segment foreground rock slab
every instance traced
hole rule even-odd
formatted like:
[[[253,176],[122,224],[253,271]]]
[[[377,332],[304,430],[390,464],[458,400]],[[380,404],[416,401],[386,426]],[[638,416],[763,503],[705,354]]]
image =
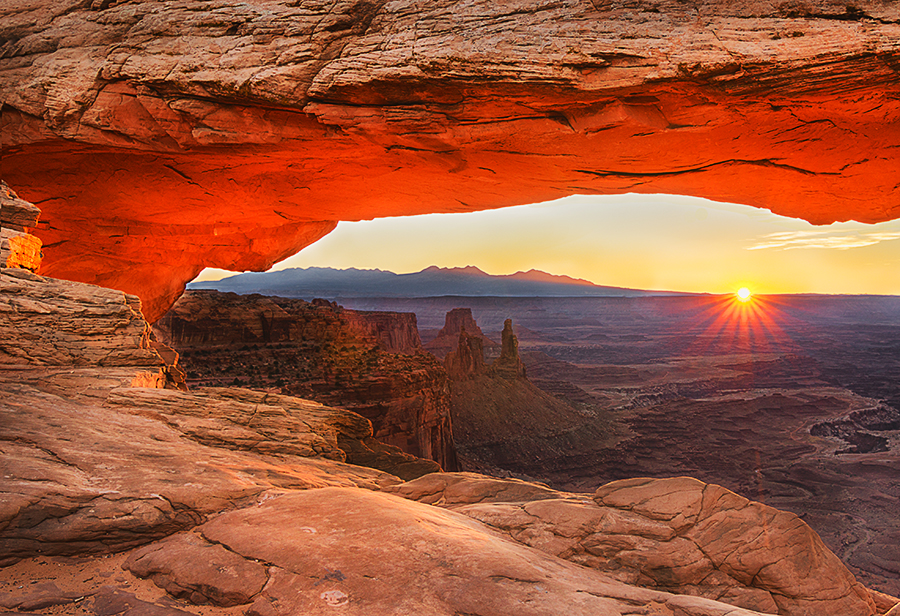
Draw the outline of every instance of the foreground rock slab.
[[[0,487],[0,565],[37,555],[72,555],[121,551],[199,524],[210,515],[252,502],[270,489],[302,489],[332,485],[366,485],[376,488],[379,484],[399,482],[395,477],[381,472],[322,459],[270,455],[204,446],[158,420],[115,410],[90,400],[69,399],[23,384],[0,382],[0,452],[5,467]]]
[[[540,489],[516,480],[489,480],[473,474],[432,475],[387,489],[392,493],[456,510],[505,532],[517,541],[554,555],[606,573],[628,584],[711,598],[762,612],[798,616],[872,614],[876,611],[873,597],[799,517],[748,500],[720,487],[688,478],[623,480],[600,487],[592,498]]]
[[[224,547],[248,561],[267,563],[268,579],[264,589],[249,602],[248,615],[330,614],[341,607],[341,613],[377,616],[409,613],[507,615],[513,606],[518,615],[544,614],[607,615],[631,613],[640,604],[643,614],[661,616],[665,614],[741,616],[755,613],[695,597],[679,596],[631,587],[594,572],[520,545],[463,515],[392,496],[359,489],[327,488],[277,496],[261,505],[224,514],[199,527],[188,537],[150,546],[160,569],[175,570],[186,554],[181,546],[195,545],[204,540]],[[164,587],[184,587],[195,574],[182,572],[165,575]],[[227,584],[228,575],[220,575],[220,583]]]

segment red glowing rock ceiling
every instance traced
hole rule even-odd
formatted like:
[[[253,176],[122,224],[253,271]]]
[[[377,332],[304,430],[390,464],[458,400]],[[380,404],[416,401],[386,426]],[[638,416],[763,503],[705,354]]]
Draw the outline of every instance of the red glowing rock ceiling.
[[[43,274],[115,287],[141,296],[148,319],[159,317],[201,268],[263,269],[325,235],[338,221],[423,213],[470,211],[546,200],[572,194],[677,193],[751,205],[818,223],[846,220],[873,222],[900,218],[900,8],[888,2],[730,2],[527,0],[492,2],[331,0],[317,3],[259,0],[234,5],[221,0],[67,3],[32,0],[0,7],[0,99],[2,107],[3,180],[44,212],[35,233],[45,242]]]

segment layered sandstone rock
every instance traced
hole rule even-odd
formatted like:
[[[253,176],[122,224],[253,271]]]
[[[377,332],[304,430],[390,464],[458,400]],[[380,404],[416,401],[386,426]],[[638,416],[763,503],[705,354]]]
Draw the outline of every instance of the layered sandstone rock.
[[[881,0],[783,2],[572,0],[551,3],[430,0],[424,3],[347,0],[319,6],[271,0],[242,4],[193,0],[62,4],[39,1],[0,6],[3,45],[0,63],[4,173],[28,200],[40,201],[46,215],[37,235],[56,248],[45,264],[47,274],[115,287],[142,297],[149,320],[157,319],[203,266],[260,270],[321,237],[339,221],[431,212],[469,211],[545,200],[575,193],[680,193],[751,205],[820,223],[852,219],[871,223],[900,216],[896,171],[900,134],[897,69],[900,58],[900,11]],[[72,170],[90,174],[90,183],[71,182]]]
[[[606,573],[623,582],[683,594],[706,597],[761,612],[798,616],[875,614],[875,601],[802,519],[746,499],[720,487],[688,478],[623,480],[600,487],[591,499],[572,494],[536,489],[527,483],[461,474],[429,476],[388,489],[395,494],[446,507],[479,520],[532,547]],[[895,604],[878,597],[885,607]]]
[[[122,384],[162,387],[167,383],[168,371],[162,359],[149,345],[150,328],[141,316],[139,299],[119,291],[84,284],[41,277],[24,269],[4,268],[0,270],[0,366],[4,370],[22,370],[40,368],[54,379],[63,379],[75,369],[89,373],[100,367],[107,369],[105,376],[116,374]]]
[[[449,353],[457,348],[460,340],[461,333],[465,332],[467,336],[479,339],[482,348],[492,350],[497,347],[497,343],[485,336],[473,317],[470,308],[456,308],[447,312],[444,325],[434,338],[424,345],[426,349],[443,361]]]
[[[500,355],[491,365],[491,374],[498,377],[509,379],[525,378],[526,374],[525,367],[519,356],[518,347],[518,340],[514,333],[511,319],[506,319],[504,323],[504,327],[501,333],[501,351]]]
[[[39,209],[32,204],[20,199],[16,193],[10,189],[6,183],[0,180],[0,268],[21,268],[35,272],[40,268],[42,257],[41,249],[42,243],[37,237],[27,232],[30,228],[36,226],[40,213]]]
[[[450,351],[444,360],[444,364],[451,379],[458,381],[469,379],[486,374],[483,339],[476,335],[471,335],[463,328],[458,335],[458,340],[454,350]]]
[[[108,395],[107,405],[125,412],[140,414],[163,422],[191,439],[206,445],[265,454],[325,458],[381,470],[404,479],[410,479],[441,470],[437,463],[402,452],[399,448],[383,444],[374,439],[371,421],[353,412],[325,406],[308,400],[238,388],[203,388],[190,392],[164,391],[149,389],[115,389]]]
[[[183,354],[182,361],[192,384],[242,385],[288,393],[357,412],[372,422],[375,439],[415,456],[439,463],[427,469],[418,461],[418,472],[457,468],[451,425],[446,373],[434,358],[421,351],[414,314],[353,312],[319,299],[311,303],[302,300],[206,291],[188,291],[155,326],[157,337]],[[368,459],[377,466],[376,444],[361,449],[351,442],[346,448],[355,452],[356,460]]]
[[[619,436],[607,420],[573,406],[536,387],[526,376],[511,319],[506,319],[502,335],[502,346],[499,356],[491,363],[485,362],[482,336],[469,334],[465,328],[460,330],[456,347],[443,360],[450,378],[451,402],[454,436],[462,468],[492,474],[543,477],[555,469],[563,468],[574,459],[598,448],[614,446]],[[481,333],[472,319],[467,325]],[[457,309],[448,313],[447,322],[451,323],[451,314],[461,312]],[[471,319],[471,313],[466,308],[467,319]]]
[[[40,209],[34,205],[20,198],[4,181],[0,180],[0,226],[11,231],[24,232],[36,226],[40,216]]]
[[[420,351],[422,347],[417,328],[416,315],[412,313],[406,313],[344,310],[342,315],[346,322],[355,330],[378,341],[379,347],[386,352],[412,355]]]
[[[369,616],[426,613],[438,616],[465,614],[503,615],[514,611],[524,616],[541,614],[610,615],[633,614],[636,606],[647,616],[682,614],[686,616],[752,616],[755,612],[696,597],[681,596],[625,585],[606,576],[524,546],[463,515],[386,494],[351,488],[326,488],[279,495],[258,506],[228,512],[193,530],[134,552],[124,566],[139,576],[148,576],[168,592],[196,604],[245,605],[247,614],[263,616],[340,613]],[[247,572],[246,584],[237,583],[236,573]],[[201,561],[205,564],[188,568],[184,563]]]
[[[41,241],[26,232],[37,223],[41,210],[17,196],[5,183],[0,182],[0,218],[3,222],[0,263],[0,370],[23,370],[24,380],[41,378],[63,389],[77,387],[83,392],[89,389],[103,395],[111,380],[136,386],[185,388],[183,374],[178,365],[178,355],[173,350],[150,338],[150,329],[143,317],[139,298],[116,290],[38,276],[33,272],[41,266]]]
[[[167,403],[183,403],[185,394],[173,390],[135,388],[106,390],[115,404],[106,407],[94,396],[81,395],[76,387],[63,392],[49,387],[43,379],[31,382],[19,372],[5,372],[0,384],[0,448],[5,466],[0,485],[0,566],[38,555],[73,555],[121,551],[196,525],[214,513],[253,503],[269,489],[301,489],[331,485],[375,485],[399,480],[384,473],[325,459],[294,456],[302,447],[285,443],[278,452],[267,453],[236,445],[254,438],[263,446],[265,439],[226,420],[192,418],[188,404],[179,423],[177,406],[166,409],[172,416],[149,412],[145,400],[162,395]],[[294,441],[309,440],[311,450],[318,444],[335,458],[341,454],[326,438],[333,428],[322,434],[294,434]],[[114,380],[104,383],[102,376],[93,375],[103,386],[115,387]],[[212,442],[217,431],[221,435],[213,447],[202,442]]]

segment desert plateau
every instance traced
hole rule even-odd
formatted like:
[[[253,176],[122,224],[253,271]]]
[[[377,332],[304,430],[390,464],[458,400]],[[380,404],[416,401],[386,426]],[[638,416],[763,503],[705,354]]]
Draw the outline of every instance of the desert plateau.
[[[173,0],[0,0],[0,616],[900,616],[900,179],[900,8],[884,0],[507,0]],[[334,239],[353,267],[285,265]],[[512,211],[486,234],[455,232],[455,217]],[[418,237],[381,235],[410,218],[439,221]],[[527,231],[523,206],[567,216]],[[669,228],[668,240],[638,241],[629,229],[651,235],[652,219]],[[555,203],[569,198],[607,218],[579,217]],[[349,239],[348,231],[371,230],[377,248]],[[691,208],[675,225],[658,212]]]

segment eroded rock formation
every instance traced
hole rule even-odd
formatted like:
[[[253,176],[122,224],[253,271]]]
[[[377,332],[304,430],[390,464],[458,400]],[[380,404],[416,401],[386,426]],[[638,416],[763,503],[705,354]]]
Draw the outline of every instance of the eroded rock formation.
[[[615,445],[619,436],[607,420],[571,405],[538,388],[526,378],[525,369],[518,352],[518,344],[510,318],[505,320],[500,355],[489,364],[484,359],[483,337],[469,310],[456,309],[447,314],[447,325],[460,321],[459,315],[465,315],[466,326],[479,333],[471,336],[461,323],[456,348],[445,355],[444,364],[450,377],[451,404],[454,438],[459,454],[461,468],[494,474],[545,478],[553,469],[565,467],[566,463],[597,447]]]
[[[23,200],[0,179],[0,268],[20,268],[35,272],[40,268],[42,258],[41,247],[41,241],[35,236],[27,232],[31,228],[35,227],[41,212],[32,204]]]
[[[119,291],[84,284],[41,277],[27,270],[18,268],[1,268],[0,276],[0,366],[4,371],[41,370],[48,378],[77,381],[68,376],[79,370],[90,372],[100,367],[109,369],[108,379],[114,372],[123,384],[163,387],[167,380],[167,368],[158,353],[150,347],[150,328],[141,316],[139,299]]]
[[[176,2],[22,3],[1,7],[0,91],[4,174],[26,199],[40,202],[46,215],[36,234],[55,249],[45,262],[46,274],[119,288],[142,297],[149,320],[160,317],[202,266],[260,270],[319,238],[340,221],[395,215],[474,210],[545,200],[575,193],[681,193],[756,206],[819,223],[850,219],[873,222],[900,216],[896,173],[900,140],[900,8],[880,0],[734,3],[728,0],[561,1],[391,3],[347,0],[319,5],[271,0],[242,4],[181,0]],[[72,182],[75,169],[90,182]]]
[[[484,354],[483,338],[476,335],[469,335],[464,328],[459,331],[456,347],[448,353],[444,359],[444,364],[450,378],[457,381],[469,379],[486,373]]]
[[[630,584],[711,598],[760,612],[799,616],[874,614],[876,602],[804,522],[796,516],[748,500],[720,487],[688,478],[623,480],[601,486],[591,499],[510,480],[489,479],[465,474],[431,475],[412,482],[388,488],[390,492],[457,511],[481,521],[534,548],[601,571]]]
[[[354,411],[371,421],[376,439],[417,457],[436,461],[428,471],[457,468],[452,434],[446,372],[434,358],[421,350],[414,313],[355,312],[323,300],[311,302],[295,299],[189,290],[155,326],[157,337],[183,354],[182,361],[190,383],[206,385],[241,385],[294,395]],[[358,462],[372,450],[353,447]],[[419,474],[426,470],[419,461]]]
[[[457,350],[461,337],[461,333],[465,332],[467,337],[479,339],[482,349],[492,349],[497,347],[497,343],[485,336],[473,317],[471,308],[453,308],[445,314],[445,325],[439,330],[436,336],[425,344],[424,348],[443,361],[452,350]]]
[[[491,365],[491,374],[500,377],[508,379],[525,378],[526,374],[525,367],[520,358],[518,350],[518,340],[514,333],[511,319],[506,319],[504,323],[504,327],[501,333],[501,351],[500,355]]]

